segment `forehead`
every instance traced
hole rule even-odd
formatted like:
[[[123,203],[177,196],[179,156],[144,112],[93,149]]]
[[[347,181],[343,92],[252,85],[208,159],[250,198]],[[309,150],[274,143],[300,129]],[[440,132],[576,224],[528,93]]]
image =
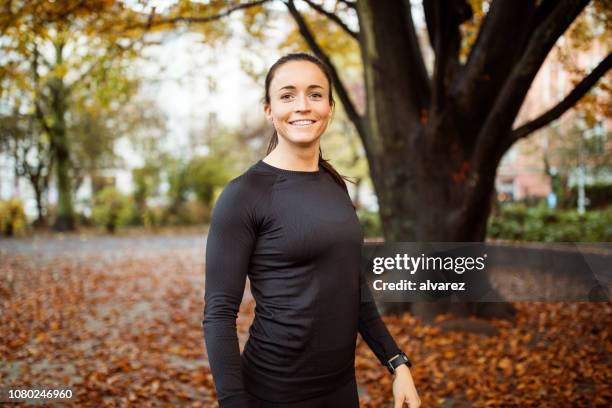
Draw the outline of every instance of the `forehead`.
[[[302,88],[306,88],[311,85],[318,85],[326,89],[328,88],[328,82],[326,77],[322,70],[314,63],[307,61],[291,61],[280,66],[276,71],[270,85],[272,91],[276,91],[286,86],[294,86],[299,89]]]

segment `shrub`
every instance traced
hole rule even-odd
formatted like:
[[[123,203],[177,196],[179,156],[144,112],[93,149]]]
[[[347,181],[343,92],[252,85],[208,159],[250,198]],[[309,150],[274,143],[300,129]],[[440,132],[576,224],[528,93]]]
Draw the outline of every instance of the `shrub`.
[[[607,242],[612,240],[612,207],[596,211],[588,211],[582,214],[575,210],[550,210],[545,205],[529,208],[522,204],[511,204],[502,207],[499,215],[490,218],[488,232],[489,238],[497,238],[515,240],[550,242]]]
[[[92,210],[92,219],[96,225],[105,227],[109,233],[114,233],[119,226],[123,226],[131,224],[136,216],[133,211],[135,207],[130,199],[126,196],[117,191],[115,187],[109,186],[99,191],[94,198],[94,204]]]
[[[365,238],[379,237],[383,235],[381,223],[379,215],[377,211],[371,211],[364,208],[360,208],[357,212],[357,214],[361,224],[363,233]]]
[[[142,215],[143,225],[147,228],[155,231],[159,227],[161,226],[164,220],[164,214],[165,210],[161,207],[147,207]]]
[[[185,202],[180,204],[175,211],[166,210],[162,217],[162,223],[166,225],[176,226],[185,225],[193,225],[206,223],[210,222],[210,218],[211,212],[209,206],[201,202],[198,198],[193,197]]]
[[[28,222],[22,202],[18,199],[13,199],[6,201],[0,201],[0,234],[6,236],[16,236],[23,235],[26,231]]]
[[[187,186],[196,196],[201,203],[207,206],[211,206],[217,189],[226,185],[230,179],[230,175],[227,171],[222,158],[214,156],[207,156],[203,157],[195,157],[188,163],[185,177]]]

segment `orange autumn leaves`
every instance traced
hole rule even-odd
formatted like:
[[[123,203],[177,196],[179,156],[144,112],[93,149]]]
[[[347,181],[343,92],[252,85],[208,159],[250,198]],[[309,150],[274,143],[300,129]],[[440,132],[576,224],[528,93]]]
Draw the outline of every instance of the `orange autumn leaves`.
[[[127,253],[122,256],[110,253],[47,260],[35,255],[8,255],[4,251],[0,265],[0,322],[2,329],[0,340],[0,383],[4,386],[72,388],[74,395],[68,406],[178,406],[217,407],[213,380],[207,363],[201,327],[204,269],[202,248],[189,248]],[[499,334],[491,336],[458,332],[445,332],[431,325],[426,325],[409,315],[384,317],[389,330],[414,363],[411,371],[424,407],[607,406],[612,397],[610,371],[612,311],[609,303],[524,303],[515,303],[518,313],[516,322],[492,321]],[[362,407],[391,407],[392,376],[380,364],[363,340],[358,338],[356,365]],[[237,325],[241,346],[246,339],[253,312],[253,300],[247,293]],[[441,322],[451,316],[440,316]]]

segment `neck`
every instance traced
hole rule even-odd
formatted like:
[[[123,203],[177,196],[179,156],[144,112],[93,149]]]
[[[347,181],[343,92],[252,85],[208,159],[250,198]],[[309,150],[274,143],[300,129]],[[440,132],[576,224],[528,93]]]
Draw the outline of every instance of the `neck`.
[[[310,146],[305,147],[289,146],[285,143],[281,143],[281,139],[279,137],[279,143],[272,152],[271,152],[262,160],[265,162],[276,167],[292,170],[301,171],[316,171],[319,167],[318,163],[319,159],[319,142],[318,140]]]

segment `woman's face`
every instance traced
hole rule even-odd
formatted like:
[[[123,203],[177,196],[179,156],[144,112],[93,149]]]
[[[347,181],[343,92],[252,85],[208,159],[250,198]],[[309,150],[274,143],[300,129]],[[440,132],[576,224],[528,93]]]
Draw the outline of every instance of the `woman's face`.
[[[329,84],[325,75],[317,65],[308,61],[292,61],[282,65],[277,69],[271,82],[269,91],[270,103],[265,104],[264,108],[267,118],[272,121],[279,136],[294,144],[308,145],[320,138],[325,130],[333,112],[329,102]]]

